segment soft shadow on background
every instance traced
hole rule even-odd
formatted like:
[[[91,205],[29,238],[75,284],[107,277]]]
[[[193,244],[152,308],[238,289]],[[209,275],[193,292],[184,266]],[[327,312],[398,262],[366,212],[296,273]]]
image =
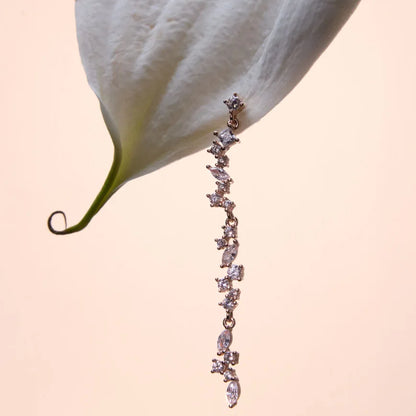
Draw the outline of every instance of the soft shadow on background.
[[[212,161],[209,154],[201,152],[133,182],[117,193],[83,233],[61,237],[48,233],[45,220],[54,209],[65,209],[72,224],[80,218],[100,187],[112,160],[112,145],[101,118],[96,98],[88,87],[77,51],[72,2],[21,0],[0,5],[1,50],[0,105],[2,125],[0,231],[0,414],[9,416],[226,415],[225,384],[209,373],[223,314],[214,278],[219,276],[219,254],[212,239],[218,237],[224,214],[209,208],[205,194],[213,189],[213,181],[204,166]],[[240,224],[240,261],[246,266],[233,346],[242,353],[239,369],[243,395],[233,413],[240,416],[257,414],[295,416],[415,416],[416,383],[416,309],[415,132],[416,60],[414,52],[416,6],[410,1],[366,0],[302,82],[270,115],[241,135],[242,144],[233,148],[230,172],[236,181],[232,191]]]

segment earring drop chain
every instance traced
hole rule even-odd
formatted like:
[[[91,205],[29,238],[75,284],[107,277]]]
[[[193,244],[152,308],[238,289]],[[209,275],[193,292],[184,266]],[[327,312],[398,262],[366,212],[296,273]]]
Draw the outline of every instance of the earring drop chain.
[[[233,366],[239,363],[239,352],[230,350],[233,337],[232,331],[236,323],[233,312],[237,305],[237,301],[240,297],[240,289],[233,287],[233,282],[242,280],[244,273],[244,266],[233,264],[238,254],[239,243],[237,239],[238,235],[237,230],[238,220],[233,212],[236,204],[225,196],[230,193],[230,185],[234,182],[224,168],[229,166],[229,157],[225,154],[232,146],[240,141],[234,134],[235,130],[239,127],[238,113],[244,109],[244,102],[235,94],[224,102],[229,109],[229,119],[225,130],[213,133],[217,138],[207,151],[215,156],[216,162],[214,167],[207,164],[207,168],[217,180],[217,189],[211,194],[207,194],[211,207],[223,207],[227,216],[223,230],[223,236],[215,240],[218,250],[224,250],[220,267],[228,269],[225,277],[215,279],[217,283],[219,292],[225,292],[225,298],[218,304],[226,310],[226,315],[223,321],[224,331],[218,336],[217,347],[217,355],[222,356],[224,360],[213,359],[211,373],[218,373],[224,376],[224,382],[229,382],[226,394],[229,407],[233,407],[237,404],[241,391],[238,377]]]

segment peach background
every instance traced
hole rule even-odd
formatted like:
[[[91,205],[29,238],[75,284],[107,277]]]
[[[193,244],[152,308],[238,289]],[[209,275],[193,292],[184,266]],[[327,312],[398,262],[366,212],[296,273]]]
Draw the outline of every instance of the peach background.
[[[78,221],[101,186],[112,158],[112,145],[80,63],[74,29],[73,2],[19,0],[0,4],[1,51],[0,106],[2,125],[0,231],[0,414],[10,416],[227,415],[224,382],[209,373],[223,314],[215,284],[220,256],[213,241],[223,220],[223,213],[209,208],[205,194],[213,188],[213,180],[203,166],[212,160],[204,151],[126,185],[82,233],[65,237],[51,235],[46,229],[46,218],[54,209],[65,209],[70,223]],[[416,27],[414,23],[416,8],[413,1],[364,0],[342,32],[293,93],[266,118],[241,136],[243,144],[233,149],[231,172],[236,181],[232,193],[240,223],[240,261],[247,266],[233,344],[241,353],[240,376],[243,393],[234,415],[336,416],[416,416],[416,222],[415,51]]]

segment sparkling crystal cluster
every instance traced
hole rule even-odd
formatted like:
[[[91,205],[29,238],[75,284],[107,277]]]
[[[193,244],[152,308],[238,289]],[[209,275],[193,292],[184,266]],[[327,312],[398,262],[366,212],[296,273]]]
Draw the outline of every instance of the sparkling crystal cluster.
[[[223,375],[224,382],[228,382],[226,396],[229,407],[235,407],[239,398],[241,389],[236,371],[233,366],[239,363],[239,352],[230,350],[233,338],[232,333],[235,323],[233,312],[238,305],[237,301],[240,297],[240,289],[233,287],[233,282],[242,280],[244,273],[244,267],[234,263],[238,253],[239,246],[237,229],[238,221],[233,212],[236,204],[225,196],[230,193],[230,185],[234,182],[224,168],[229,167],[229,157],[225,154],[233,145],[239,142],[233,131],[238,128],[238,121],[236,115],[245,107],[238,96],[236,94],[224,101],[229,111],[228,127],[220,132],[214,131],[216,139],[208,150],[216,159],[215,167],[208,164],[207,168],[216,180],[217,189],[211,194],[207,194],[211,207],[223,207],[227,217],[223,228],[223,235],[215,240],[218,250],[223,250],[220,268],[227,268],[226,276],[216,279],[219,292],[224,293],[226,297],[218,304],[224,308],[226,315],[223,321],[224,331],[219,335],[217,343],[217,355],[223,359],[213,359],[211,372]]]

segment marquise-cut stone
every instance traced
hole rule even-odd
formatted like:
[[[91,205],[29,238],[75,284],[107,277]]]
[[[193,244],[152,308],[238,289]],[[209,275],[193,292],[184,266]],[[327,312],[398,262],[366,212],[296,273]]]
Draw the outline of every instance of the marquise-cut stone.
[[[234,365],[238,364],[239,360],[239,353],[236,351],[227,351],[224,355],[224,360],[230,364]]]
[[[231,288],[231,281],[227,278],[223,278],[221,279],[216,279],[216,280],[218,284],[218,289],[220,292],[224,292],[230,290]]]
[[[227,363],[216,359],[213,359],[212,362],[213,363],[212,366],[211,373],[217,373],[224,374],[224,373],[228,366]]]
[[[223,168],[219,167],[215,167],[207,166],[207,167],[215,178],[221,181],[226,181],[230,180],[230,176],[229,175]]]
[[[229,407],[231,408],[235,406],[236,405],[241,392],[240,386],[238,382],[239,381],[231,381],[228,386],[226,395]]]
[[[234,380],[238,381],[238,377],[235,370],[231,368],[224,372],[224,382],[226,382]]]
[[[241,281],[244,275],[244,269],[243,265],[232,265],[228,268],[227,272],[227,276],[231,278],[232,280],[236,280]]]
[[[232,245],[228,246],[224,252],[222,258],[222,265],[220,266],[225,267],[230,266],[235,259],[238,253],[238,247],[237,243]]]
[[[222,354],[228,350],[231,344],[232,340],[232,332],[227,329],[222,332],[218,338],[217,345],[217,352],[220,356]]]

